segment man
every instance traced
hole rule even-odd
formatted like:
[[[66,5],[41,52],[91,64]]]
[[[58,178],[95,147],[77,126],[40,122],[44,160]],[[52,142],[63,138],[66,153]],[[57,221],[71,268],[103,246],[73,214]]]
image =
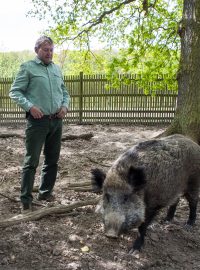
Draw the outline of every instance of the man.
[[[27,120],[26,133],[26,138],[25,142],[26,150],[22,172],[21,187],[21,193],[20,197],[23,211],[32,210],[32,202],[33,198],[32,193],[36,170],[38,166],[41,152],[43,146],[44,158],[44,162],[42,167],[38,198],[40,200],[49,200],[53,199],[52,191],[56,180],[58,163],[61,145],[62,127],[62,121],[68,109],[70,97],[64,84],[60,68],[52,62],[54,46],[52,39],[46,36],[41,36],[36,42],[35,47],[36,59],[23,63],[10,90],[9,96],[22,108],[26,111]]]

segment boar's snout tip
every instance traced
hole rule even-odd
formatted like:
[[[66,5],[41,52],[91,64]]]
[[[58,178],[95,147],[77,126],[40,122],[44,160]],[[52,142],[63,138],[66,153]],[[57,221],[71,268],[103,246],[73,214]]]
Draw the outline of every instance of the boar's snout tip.
[[[106,237],[115,239],[118,238],[118,235],[115,231],[111,230],[105,233],[105,235]]]

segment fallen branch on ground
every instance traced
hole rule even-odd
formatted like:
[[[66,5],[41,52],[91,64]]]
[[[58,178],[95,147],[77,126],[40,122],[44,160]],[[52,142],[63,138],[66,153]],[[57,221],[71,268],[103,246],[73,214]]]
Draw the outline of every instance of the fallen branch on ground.
[[[94,135],[91,133],[85,133],[87,134],[73,135],[63,134],[62,139],[62,141],[69,140],[81,139],[86,140],[90,140]]]
[[[17,133],[0,133],[0,138],[5,138],[14,137],[21,138],[25,138],[25,136]]]
[[[74,140],[78,139],[79,141],[79,139],[84,140],[90,140],[94,135],[91,133],[84,133],[86,134],[73,135],[67,134],[63,134],[62,139],[62,141],[70,140]]]
[[[84,181],[77,183],[70,183],[65,187],[62,188],[68,190],[83,191],[92,191],[92,189],[91,182],[87,181],[88,182],[82,182]],[[38,188],[39,188],[38,186],[34,186],[32,192],[38,192]],[[2,196],[7,198],[11,200],[11,198],[5,195],[0,193],[0,196]],[[16,186],[15,188],[16,190],[20,190],[20,186]],[[14,198],[13,201],[15,201]]]
[[[91,181],[81,181],[79,182],[75,182],[77,183],[72,182],[74,183],[70,183],[69,182],[68,187],[78,187],[91,186]]]
[[[38,192],[39,188],[39,186],[34,186],[32,192]],[[15,188],[14,186],[15,190],[20,191],[21,187],[22,186],[15,186]]]
[[[74,140],[78,139],[89,140],[94,136],[92,133],[85,133],[87,134],[73,135],[67,134],[63,134],[61,141],[62,139],[62,141],[69,140]],[[20,138],[24,139],[25,137],[24,135],[16,133],[0,133],[0,138],[8,138],[13,137]]]
[[[92,186],[86,186],[82,187],[68,187],[68,190],[71,190],[79,192],[92,192],[93,190]]]
[[[60,214],[64,213],[69,212],[77,208],[90,205],[95,205],[98,203],[99,199],[92,199],[94,200],[80,201],[79,201],[70,205],[61,205],[50,207],[46,207],[26,214],[22,214],[16,215],[10,218],[4,220],[0,220],[0,227],[6,227],[18,224],[22,222],[33,221],[40,219],[43,217],[54,214]]]
[[[69,183],[67,187],[67,190],[73,190],[79,192],[79,191],[82,192],[89,192],[93,191],[93,188],[91,184],[91,181],[80,181],[82,182],[73,183]]]
[[[8,199],[13,202],[19,202],[19,199],[11,198],[11,197],[6,195],[2,193],[0,193],[0,197],[1,196]]]

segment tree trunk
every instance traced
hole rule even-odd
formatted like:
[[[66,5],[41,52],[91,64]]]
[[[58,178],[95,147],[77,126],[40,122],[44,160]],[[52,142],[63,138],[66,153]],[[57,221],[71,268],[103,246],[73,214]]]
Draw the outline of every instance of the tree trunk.
[[[179,72],[177,77],[178,81],[178,94],[177,107],[175,116],[174,120],[164,134],[167,135],[178,133],[185,135],[191,138],[196,142],[200,143],[200,0],[184,0],[183,14],[180,31],[181,41],[181,52]]]

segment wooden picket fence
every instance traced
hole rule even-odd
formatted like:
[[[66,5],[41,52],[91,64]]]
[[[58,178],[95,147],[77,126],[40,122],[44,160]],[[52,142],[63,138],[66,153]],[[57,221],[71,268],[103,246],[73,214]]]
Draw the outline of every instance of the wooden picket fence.
[[[174,117],[176,107],[177,93],[173,91],[167,90],[167,86],[163,89],[157,88],[152,95],[151,84],[149,84],[149,93],[145,94],[143,90],[137,86],[135,78],[136,75],[129,75],[130,81],[128,85],[121,83],[117,89],[113,89],[112,85],[108,91],[107,86],[110,82],[107,80],[105,75],[85,75],[81,72],[79,76],[65,76],[64,80],[71,97],[70,111],[69,112],[64,120],[65,123],[82,124],[124,124],[147,125],[158,125],[169,124]],[[0,125],[21,124],[25,123],[25,112],[10,100],[8,93],[14,78],[0,78]],[[154,85],[154,89],[157,82],[155,80]]]

